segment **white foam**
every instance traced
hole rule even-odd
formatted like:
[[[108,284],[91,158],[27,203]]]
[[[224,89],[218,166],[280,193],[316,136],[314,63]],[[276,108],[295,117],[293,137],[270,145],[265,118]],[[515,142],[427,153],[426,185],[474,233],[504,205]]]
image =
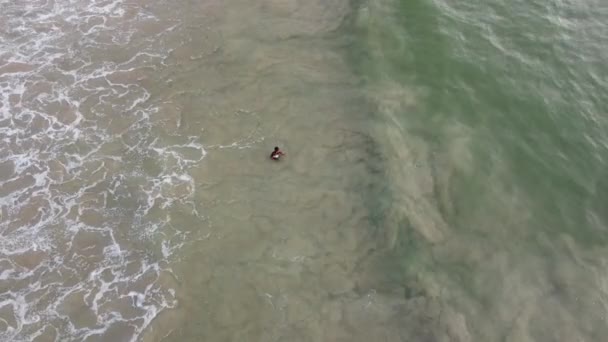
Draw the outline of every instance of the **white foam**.
[[[175,291],[161,286],[157,281],[160,272],[166,271],[166,261],[187,241],[187,237],[175,229],[167,229],[170,225],[170,215],[148,215],[154,206],[166,211],[176,204],[192,205],[194,215],[199,215],[192,201],[195,188],[189,169],[199,164],[207,153],[197,137],[185,137],[178,143],[169,145],[157,138],[150,145],[153,125],[149,116],[158,110],[152,102],[150,92],[137,83],[111,82],[116,72],[136,72],[140,67],[163,68],[169,51],[159,44],[160,36],[180,26],[173,23],[153,38],[149,38],[124,62],[118,63],[88,54],[89,50],[102,49],[110,45],[131,46],[138,22],[157,18],[141,9],[132,19],[126,17],[135,7],[120,0],[87,2],[71,0],[57,2],[0,0],[0,165],[12,163],[12,175],[3,175],[0,184],[0,266],[0,281],[11,284],[10,291],[0,294],[0,307],[10,308],[16,323],[0,333],[0,340],[31,341],[51,327],[56,331],[56,341],[83,340],[89,336],[102,335],[114,323],[123,322],[134,326],[135,332],[130,338],[133,342],[160,311],[176,306]],[[140,170],[126,167],[121,154],[102,154],[103,146],[109,143],[123,144],[129,154],[154,156],[159,162],[160,173],[153,177]],[[91,326],[81,326],[74,321],[80,313],[63,312],[63,306],[80,305],[69,302],[70,296],[85,293],[83,306],[92,312],[97,322]],[[151,257],[119,233],[119,224],[132,217],[131,234],[145,242],[160,240],[158,255]],[[126,296],[133,299],[134,306],[143,312],[139,320],[128,318],[119,310],[109,311],[103,304]],[[135,118],[118,133],[108,123],[116,114]],[[137,209],[108,208],[110,201],[136,201]],[[103,217],[100,222],[83,220],[84,215],[92,211]],[[139,137],[133,145],[126,142],[124,136]]]

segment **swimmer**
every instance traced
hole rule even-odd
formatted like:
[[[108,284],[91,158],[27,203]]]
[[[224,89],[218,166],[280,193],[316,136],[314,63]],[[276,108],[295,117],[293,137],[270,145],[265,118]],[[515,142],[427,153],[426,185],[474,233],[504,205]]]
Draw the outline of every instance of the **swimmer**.
[[[271,153],[270,158],[273,160],[277,161],[279,160],[281,156],[285,155],[285,153],[280,150],[279,147],[275,147],[273,152]]]

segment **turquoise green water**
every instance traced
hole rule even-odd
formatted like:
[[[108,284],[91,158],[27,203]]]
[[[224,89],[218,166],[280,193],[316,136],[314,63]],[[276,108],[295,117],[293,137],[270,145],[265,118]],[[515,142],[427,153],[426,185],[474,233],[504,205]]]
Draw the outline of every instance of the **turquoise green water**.
[[[532,11],[511,8],[507,5],[487,3],[450,8],[447,4],[423,2],[400,3],[397,8],[370,5],[368,22],[362,24],[367,44],[355,59],[361,63],[358,69],[370,83],[394,82],[412,90],[415,103],[408,108],[389,113],[406,127],[404,133],[422,139],[439,153],[450,148],[457,138],[465,139],[470,160],[465,161],[469,174],[461,173],[454,203],[470,210],[483,205],[490,188],[481,188],[491,184],[491,177],[514,191],[520,191],[534,208],[534,218],[539,224],[534,228],[556,233],[567,232],[581,243],[602,242],[605,237],[601,230],[591,229],[587,215],[589,210],[600,216],[602,211],[592,207],[604,170],[606,128],[604,115],[606,99],[605,88],[606,69],[602,64],[605,27],[594,21],[593,7],[577,8],[584,5],[552,5],[533,7]],[[578,21],[562,17],[564,10],[583,17]],[[381,112],[377,119],[386,119]],[[441,164],[438,168],[453,167]]]
[[[605,19],[608,7],[598,2],[515,2],[371,1],[362,5],[355,23],[357,40],[352,58],[378,110],[373,114],[378,129],[375,135],[385,148],[392,207],[386,211],[397,217],[385,223],[401,236],[393,249],[406,283],[412,278],[431,278],[445,286],[442,298],[464,309],[476,340],[586,340],[600,341],[606,332],[605,260],[606,242],[606,115],[608,67],[603,62],[608,55]],[[426,196],[412,195],[406,179],[411,177],[425,183],[429,174],[433,177]],[[529,314],[530,335],[514,337],[507,326],[517,329],[516,317]],[[412,220],[418,199],[430,200],[433,209]],[[441,238],[428,232],[424,239],[418,236],[430,226],[446,229]],[[397,158],[399,149],[413,149],[414,161]],[[579,331],[568,338],[545,330],[550,328],[555,331]],[[390,134],[397,126],[398,134]]]

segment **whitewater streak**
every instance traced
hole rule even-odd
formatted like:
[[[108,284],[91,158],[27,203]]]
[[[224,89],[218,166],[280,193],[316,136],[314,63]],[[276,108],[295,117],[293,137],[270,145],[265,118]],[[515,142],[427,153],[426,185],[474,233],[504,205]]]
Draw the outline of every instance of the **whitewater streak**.
[[[176,137],[171,145],[152,137],[152,133],[163,112],[142,83],[148,73],[163,67],[170,52],[159,41],[179,24],[161,23],[140,4],[121,1],[4,1],[0,3],[0,208],[0,341],[31,341],[43,335],[58,341],[103,338],[134,341],[159,312],[177,305],[172,277],[167,261],[188,236],[173,227],[167,209],[176,205],[188,206],[195,215],[199,214],[192,200],[195,186],[187,170],[203,161],[205,150],[197,137]],[[156,161],[158,172],[147,172],[139,166],[144,157]],[[149,35],[141,27],[157,26]],[[118,57],[107,54],[107,50],[119,51]]]

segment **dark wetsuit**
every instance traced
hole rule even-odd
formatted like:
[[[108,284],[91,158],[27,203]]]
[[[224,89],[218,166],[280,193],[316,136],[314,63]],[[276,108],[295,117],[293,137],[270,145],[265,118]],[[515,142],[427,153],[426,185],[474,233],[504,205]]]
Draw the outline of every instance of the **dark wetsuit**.
[[[276,150],[271,153],[270,158],[274,160],[279,160],[282,155],[284,154],[283,152],[279,150]]]

